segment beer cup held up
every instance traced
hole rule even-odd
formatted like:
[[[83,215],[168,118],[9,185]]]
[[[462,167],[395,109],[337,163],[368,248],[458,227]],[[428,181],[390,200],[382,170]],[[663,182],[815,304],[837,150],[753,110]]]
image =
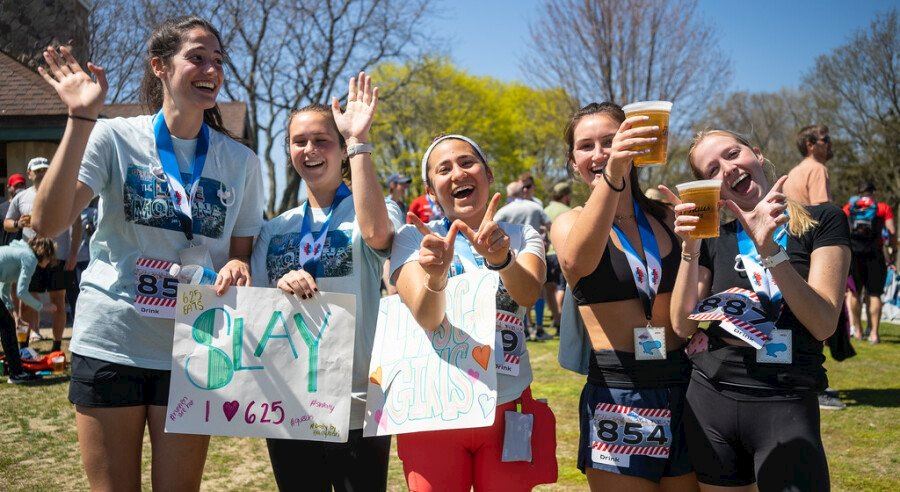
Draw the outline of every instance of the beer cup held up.
[[[686,213],[700,217],[699,222],[695,224],[695,229],[689,233],[690,237],[696,239],[719,237],[719,218],[718,203],[720,199],[721,180],[701,180],[676,185],[682,203],[695,203],[695,209]]]
[[[667,164],[667,151],[669,120],[672,103],[667,101],[645,101],[632,103],[622,107],[626,117],[641,116],[649,116],[648,120],[635,124],[634,128],[646,126],[658,126],[660,130],[658,134],[654,135],[658,140],[654,143],[647,145],[635,147],[635,150],[650,150],[647,154],[636,156],[633,162],[636,167],[663,165]]]

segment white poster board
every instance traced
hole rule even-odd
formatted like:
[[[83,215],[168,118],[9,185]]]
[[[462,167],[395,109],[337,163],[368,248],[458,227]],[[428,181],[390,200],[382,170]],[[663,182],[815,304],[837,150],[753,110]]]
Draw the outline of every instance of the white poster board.
[[[166,425],[166,432],[194,434],[281,438],[339,442],[346,442],[348,435],[355,324],[355,295],[322,293],[309,300],[300,300],[277,289],[242,287],[232,287],[220,298],[211,287],[182,284],[178,286],[171,380]]]
[[[396,295],[381,300],[370,370],[364,436],[401,434],[411,432],[482,427],[493,425],[496,407],[497,381],[494,357],[496,321],[496,299],[499,277],[495,272],[479,271],[450,278],[445,291],[447,298],[447,318],[440,328],[433,332],[428,332],[419,326],[408,309]]]

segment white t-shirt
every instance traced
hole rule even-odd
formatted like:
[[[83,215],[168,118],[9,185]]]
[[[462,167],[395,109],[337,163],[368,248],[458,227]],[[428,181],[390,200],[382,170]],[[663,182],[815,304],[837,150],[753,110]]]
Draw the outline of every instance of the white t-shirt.
[[[83,274],[71,345],[72,353],[116,363],[152,369],[170,370],[173,335],[173,320],[140,316],[133,306],[135,285],[133,272],[136,260],[143,257],[179,262],[179,252],[190,245],[182,231],[169,198],[167,183],[150,170],[159,165],[152,123],[153,115],[128,118],[100,119],[91,133],[78,178],[100,196],[97,229],[90,240],[91,262]],[[263,222],[263,192],[258,158],[250,149],[210,128],[208,153],[193,205],[194,243],[208,246],[214,268],[219,269],[227,262],[231,238],[256,236]],[[185,181],[189,177],[197,140],[184,140],[172,137],[179,168]]]
[[[524,322],[527,308],[519,305],[510,297],[501,280],[496,299],[496,306],[498,315],[497,330],[505,335],[496,339],[502,343],[502,347],[495,347],[495,352],[519,357],[519,373],[515,376],[499,373],[497,379],[498,404],[506,403],[517,399],[532,381],[532,371],[525,341]],[[390,261],[392,279],[395,272],[406,263],[418,261],[420,248],[423,235],[412,225],[405,225],[395,236]],[[532,254],[545,261],[543,240],[538,232],[528,225],[499,222],[498,224],[510,238],[510,248],[516,255]],[[461,233],[455,243],[454,265],[450,267],[449,275],[453,276],[463,273],[463,264],[460,258],[460,249],[470,247]],[[434,231],[446,234],[445,223],[441,220],[430,221],[428,225]],[[471,253],[479,266],[483,267],[484,259],[472,248]],[[503,316],[513,316],[518,319],[518,324],[501,321]]]
[[[351,195],[343,199],[333,213],[315,276],[319,291],[352,294],[356,296],[356,329],[354,351],[350,429],[360,429],[363,425],[368,384],[368,373],[374,339],[381,293],[381,277],[384,260],[388,257],[390,251],[376,251],[369,247],[362,238]],[[251,264],[253,285],[259,287],[275,287],[278,280],[290,271],[301,269],[298,256],[305,205],[301,205],[274,218],[264,225],[255,244]],[[404,217],[396,203],[388,199],[386,203],[389,217],[396,231],[403,223]],[[327,212],[320,209],[311,209],[313,213],[312,232],[319,233]]]
[[[7,219],[17,220],[24,215],[32,215],[34,203],[36,195],[36,188],[32,186],[18,193],[11,201],[5,217]],[[71,246],[71,226],[54,239],[56,246],[56,258],[63,261],[68,259]],[[23,238],[26,242],[35,237],[36,233],[31,227],[22,228],[22,234]]]

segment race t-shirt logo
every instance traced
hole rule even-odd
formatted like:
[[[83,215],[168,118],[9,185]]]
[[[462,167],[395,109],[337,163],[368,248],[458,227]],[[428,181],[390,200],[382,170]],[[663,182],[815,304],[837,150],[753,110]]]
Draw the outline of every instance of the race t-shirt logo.
[[[273,236],[269,243],[266,253],[266,268],[270,284],[274,284],[289,271],[301,269],[300,259],[301,247],[308,257],[311,247],[310,243],[302,243],[299,231]],[[331,230],[327,234],[314,274],[315,278],[342,277],[352,275],[353,271],[353,253],[351,245],[351,230]]]

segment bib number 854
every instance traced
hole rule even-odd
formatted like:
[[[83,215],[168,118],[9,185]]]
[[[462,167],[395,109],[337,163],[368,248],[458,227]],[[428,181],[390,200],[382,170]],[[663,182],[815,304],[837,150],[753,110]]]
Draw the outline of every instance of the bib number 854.
[[[655,425],[652,431],[645,437],[642,431],[643,427],[640,423],[627,422],[620,426],[619,422],[613,420],[603,419],[597,420],[597,437],[604,442],[613,443],[619,442],[621,433],[621,443],[628,445],[639,445],[645,442],[652,443],[658,446],[665,446],[667,441],[664,429],[662,425]]]

